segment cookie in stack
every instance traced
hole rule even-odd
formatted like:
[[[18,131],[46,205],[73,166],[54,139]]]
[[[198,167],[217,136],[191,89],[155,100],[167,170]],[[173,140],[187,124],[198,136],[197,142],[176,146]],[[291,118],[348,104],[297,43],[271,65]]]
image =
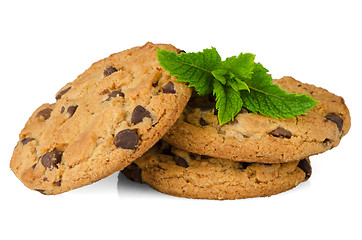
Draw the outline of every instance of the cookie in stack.
[[[319,102],[316,107],[309,111],[306,115],[296,116],[296,118],[276,119],[252,113],[243,108],[232,122],[219,126],[213,96],[199,96],[194,92],[181,116],[160,142],[149,151],[122,171],[130,179],[139,182],[144,182],[160,192],[180,197],[203,199],[233,199],[268,196],[288,190],[309,179],[311,172],[309,156],[321,153],[336,147],[344,135],[350,130],[350,115],[342,97],[337,96],[324,89],[300,82],[290,77],[284,77],[273,82],[288,92],[300,94],[305,93],[311,96]]]
[[[157,60],[156,50],[161,48],[178,53],[180,50],[171,45],[148,43],[141,47],[137,47],[117,53],[95,63],[75,80],[65,85],[56,95],[55,103],[42,105],[34,112],[19,135],[19,140],[14,150],[10,165],[11,169],[24,185],[31,189],[48,195],[61,193],[90,184],[124,168],[158,142],[179,117],[191,95],[191,89],[184,83],[179,82],[162,69]]]

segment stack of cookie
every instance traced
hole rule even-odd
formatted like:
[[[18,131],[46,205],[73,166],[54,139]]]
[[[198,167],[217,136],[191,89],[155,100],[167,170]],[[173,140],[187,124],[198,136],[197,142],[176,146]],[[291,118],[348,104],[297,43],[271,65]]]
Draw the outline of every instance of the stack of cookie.
[[[338,145],[341,139],[348,131],[350,127],[350,119],[349,112],[342,98],[332,94],[321,88],[299,82],[289,76],[273,81],[286,91],[300,94],[305,93],[310,95],[320,103],[306,115],[283,119],[276,119],[252,113],[243,108],[232,122],[220,126],[217,119],[214,99],[210,96],[204,97],[193,94],[181,116],[171,129],[165,135],[160,143],[129,166],[123,172],[127,177],[135,181],[148,183],[153,188],[167,194],[181,197],[211,199],[232,199],[268,196],[288,190],[309,179],[311,175],[311,168],[309,156],[324,152]]]
[[[350,116],[342,98],[334,95],[325,90],[311,85],[303,84],[289,77],[285,77],[274,82],[289,92],[306,93],[321,102],[306,115],[283,119],[276,119],[252,113],[243,108],[232,122],[220,126],[217,119],[214,99],[210,96],[199,97],[184,83],[178,81],[159,65],[155,49],[164,49],[178,53],[183,52],[171,45],[148,43],[141,47],[137,47],[115,54],[94,64],[74,81],[65,85],[56,95],[56,103],[42,105],[32,115],[21,132],[11,160],[10,167],[19,179],[29,188],[45,194],[59,194],[97,181],[121,170],[129,178],[135,181],[147,183],[155,189],[168,194],[182,197],[212,199],[233,199],[273,195],[290,189],[309,178],[311,174],[309,156],[323,152],[337,146],[350,127]]]

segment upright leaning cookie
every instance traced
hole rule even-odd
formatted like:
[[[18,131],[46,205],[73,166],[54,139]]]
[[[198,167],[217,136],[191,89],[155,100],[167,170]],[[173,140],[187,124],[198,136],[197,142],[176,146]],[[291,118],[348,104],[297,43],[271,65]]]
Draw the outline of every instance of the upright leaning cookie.
[[[286,162],[297,159],[302,159],[308,156],[324,152],[337,146],[344,135],[349,131],[351,123],[349,112],[342,97],[337,96],[324,89],[300,82],[290,77],[286,77],[273,81],[288,92],[300,94],[305,93],[320,101],[315,108],[311,110],[305,115],[297,116],[296,118],[276,119],[248,112],[246,109],[242,109],[232,122],[219,126],[214,101],[208,97],[193,96],[179,119],[163,139],[172,145],[190,152],[238,161],[272,163]]]
[[[143,154],[160,139],[179,117],[191,94],[190,89],[183,83],[178,82],[159,66],[155,50],[161,48],[177,52],[181,51],[170,45],[148,43],[142,47],[136,47],[113,55],[94,64],[74,81],[64,86],[56,95],[56,102],[52,104],[44,104],[33,113],[20,134],[20,139],[15,149],[11,160],[10,167],[19,179],[28,187],[46,194],[57,194],[92,183],[122,169]]]
[[[286,163],[268,164],[239,162],[223,159],[215,158],[189,153],[185,151],[158,144],[122,171],[129,179],[138,182],[145,182],[153,188],[164,193],[180,197],[203,199],[235,199],[257,197],[269,196],[286,191],[309,179],[311,172],[311,167],[308,158],[298,161],[294,161]]]

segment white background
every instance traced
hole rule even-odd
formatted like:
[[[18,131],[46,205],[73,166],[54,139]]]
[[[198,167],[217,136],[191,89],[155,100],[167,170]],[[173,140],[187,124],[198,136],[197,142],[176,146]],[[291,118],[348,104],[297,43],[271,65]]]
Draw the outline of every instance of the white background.
[[[8,239],[211,239],[361,239],[361,175],[361,81],[362,49],[360,5],[358,1],[268,1],[198,1],[75,1],[0,1],[0,55],[1,81],[0,168],[1,200],[0,211],[1,224],[0,239]],[[312,158],[313,175],[309,181],[288,192],[267,198],[227,201],[194,200],[177,198],[158,193],[146,186],[130,182],[123,178],[118,182],[118,173],[92,185],[56,196],[45,196],[27,189],[10,170],[9,162],[20,132],[32,112],[44,102],[54,102],[55,93],[68,82],[72,81],[94,62],[113,53],[147,43],[170,43],[188,52],[201,50],[212,46],[216,47],[223,59],[244,52],[255,53],[258,60],[277,78],[288,75],[302,81],[323,87],[336,94],[344,97],[352,116],[352,129],[338,147]]]

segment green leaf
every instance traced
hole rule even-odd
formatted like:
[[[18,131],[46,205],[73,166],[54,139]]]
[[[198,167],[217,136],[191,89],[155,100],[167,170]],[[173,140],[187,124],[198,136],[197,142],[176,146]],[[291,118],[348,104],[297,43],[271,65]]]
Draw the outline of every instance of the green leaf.
[[[255,64],[255,65],[253,78],[249,80],[244,80],[249,87],[250,93],[241,90],[240,95],[246,108],[254,113],[258,113],[275,118],[281,118],[294,117],[298,115],[306,114],[307,111],[315,107],[318,102],[309,96],[305,94],[298,95],[294,93],[288,93],[277,85],[272,83],[272,79],[271,76],[267,75],[268,70],[263,67],[260,63]]]
[[[233,88],[235,91],[246,90],[249,92],[250,92],[250,90],[247,84],[243,81],[237,78],[232,78],[228,80],[226,85],[227,85]]]
[[[219,81],[215,80],[214,79],[213,88],[213,93],[216,97],[216,108],[218,111],[218,116],[219,124],[221,125],[228,122],[232,120],[234,120],[234,118],[240,111],[242,107],[243,103],[242,99],[240,97],[240,93],[232,88],[231,87],[222,85]]]
[[[225,85],[227,81],[227,76],[229,72],[227,69],[219,69],[212,71],[212,73],[215,78],[216,79],[220,81],[223,85]]]
[[[195,87],[195,90],[201,95],[207,95],[212,93],[214,76],[213,77],[212,72],[221,62],[221,58],[215,48],[205,49],[202,52],[177,54],[174,52],[161,49],[156,50],[158,58],[160,64],[165,70],[169,71],[171,75],[179,77],[177,81],[188,82],[190,87]]]
[[[172,75],[178,77],[178,81],[188,82],[190,87],[194,87],[197,92],[201,95],[207,95],[213,93],[216,97],[216,107],[218,110],[218,119],[220,124],[222,124],[234,119],[243,106],[254,113],[258,113],[275,118],[285,118],[303,114],[314,107],[319,102],[305,94],[298,95],[293,93],[289,94],[278,86],[272,83],[272,78],[267,74],[268,70],[263,67],[260,63],[254,63],[255,55],[248,53],[242,54],[228,58],[223,62],[215,48],[210,49],[205,49],[201,52],[176,54],[177,53],[161,49],[156,50],[160,65]]]
[[[245,79],[249,79],[252,77],[255,64],[254,63],[255,55],[248,53],[242,54],[244,53],[240,53],[238,57],[234,56],[226,59],[226,60],[222,62],[221,67],[221,68],[226,69],[233,73],[236,77],[243,80]]]

